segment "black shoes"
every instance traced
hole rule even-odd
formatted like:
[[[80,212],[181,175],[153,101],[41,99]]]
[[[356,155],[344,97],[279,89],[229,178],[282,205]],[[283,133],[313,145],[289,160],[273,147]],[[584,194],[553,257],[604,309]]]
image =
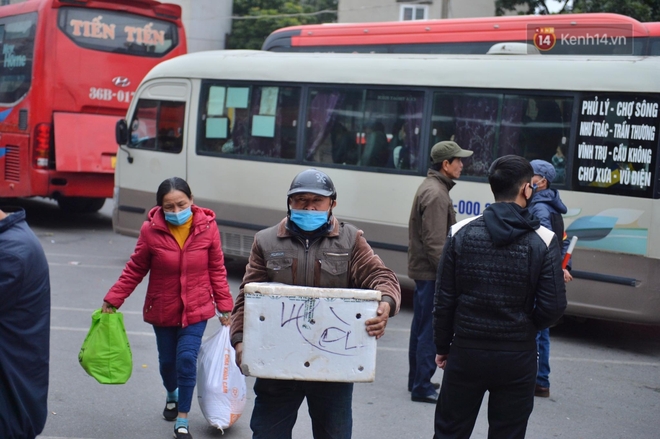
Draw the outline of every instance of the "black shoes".
[[[178,413],[178,403],[176,402],[167,402],[165,407],[163,411],[163,416],[165,420],[170,421],[175,421],[177,417]]]
[[[440,383],[432,382],[431,383],[434,388],[434,389],[438,390],[439,389],[441,385]],[[407,390],[410,392],[413,390],[410,388]]]
[[[423,397],[411,396],[411,400],[415,402],[422,402],[436,404],[438,399],[438,393],[433,393],[433,394],[426,396]]]

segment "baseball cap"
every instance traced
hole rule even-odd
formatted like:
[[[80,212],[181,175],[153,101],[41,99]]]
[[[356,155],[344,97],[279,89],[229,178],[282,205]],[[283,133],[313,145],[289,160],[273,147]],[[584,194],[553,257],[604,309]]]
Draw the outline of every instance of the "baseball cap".
[[[473,151],[463,150],[455,141],[442,141],[437,143],[432,147],[430,155],[431,155],[431,159],[434,164],[441,163],[445,160],[448,160],[455,157],[465,158],[466,157],[470,157],[473,153]]]
[[[550,183],[552,183],[556,176],[556,172],[552,164],[546,161],[537,159],[530,162],[532,166],[535,175],[538,175],[544,178]]]

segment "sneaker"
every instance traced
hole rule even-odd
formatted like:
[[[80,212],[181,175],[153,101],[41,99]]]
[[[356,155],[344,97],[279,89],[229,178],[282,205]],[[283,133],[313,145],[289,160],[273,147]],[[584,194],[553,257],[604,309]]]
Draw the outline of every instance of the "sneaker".
[[[192,435],[189,432],[188,427],[182,426],[180,426],[174,430],[174,438],[177,439],[192,439]]]
[[[177,417],[178,413],[178,403],[176,402],[167,402],[165,407],[163,411],[163,416],[165,420],[170,421],[175,421]]]

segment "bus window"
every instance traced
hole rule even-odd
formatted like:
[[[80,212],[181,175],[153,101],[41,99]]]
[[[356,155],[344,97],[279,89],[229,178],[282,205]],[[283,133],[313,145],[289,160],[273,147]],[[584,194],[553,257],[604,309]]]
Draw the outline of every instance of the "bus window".
[[[2,48],[2,57],[0,63],[0,103],[7,104],[18,102],[27,92],[31,85],[34,42],[37,14],[30,13],[10,17],[0,18],[0,44]]]
[[[499,135],[498,156],[509,154],[515,154],[523,156],[529,160],[541,159],[554,164],[557,171],[557,176],[554,183],[561,184],[565,182],[565,155],[570,137],[570,130],[573,105],[573,99],[542,96],[531,96],[507,95],[504,97]]]
[[[58,19],[58,27],[77,45],[84,48],[109,52],[134,55],[161,57],[178,45],[178,30],[176,24],[132,14],[103,10],[66,7],[59,10]]]
[[[185,102],[179,102],[148,100],[141,99],[138,103],[130,128],[130,139],[129,146],[133,148],[146,149],[174,153],[180,153],[182,149],[185,112]]]
[[[157,122],[157,138],[156,149],[165,152],[177,153],[181,152],[183,144],[183,136],[185,113],[185,103],[181,102],[161,101],[160,110]]]
[[[350,46],[341,46],[326,47],[320,48],[316,46],[307,47],[301,46],[280,49],[281,52],[298,52],[321,53],[388,53],[389,49],[389,45]]]
[[[408,170],[417,168],[423,106],[423,92],[413,91],[336,89],[310,89],[306,130],[305,160],[311,162],[330,163],[359,166]]]
[[[560,177],[556,182],[564,183],[566,165],[565,158],[570,132],[573,98],[538,96],[487,94],[451,94],[439,92],[435,93],[432,120],[431,145],[444,140],[454,140],[462,147],[472,150],[475,154],[465,162],[463,172],[465,176],[485,177],[488,167],[495,157],[511,154],[521,155],[530,160],[541,159],[551,162],[554,156]]]
[[[650,47],[649,48],[649,55],[652,56],[660,56],[660,38],[651,38],[649,42]]]
[[[287,159],[295,159],[297,138],[298,110],[300,103],[300,87],[256,86],[250,87],[210,85],[206,89],[200,120],[201,126],[198,149],[200,153],[214,153]]]
[[[432,119],[431,145],[441,141],[452,140],[458,143],[462,148],[472,150],[474,154],[471,158],[465,160],[462,174],[466,176],[484,177],[494,158],[498,120],[498,115],[501,103],[501,95],[497,94],[466,93],[454,94],[439,92],[434,94],[434,101]]]

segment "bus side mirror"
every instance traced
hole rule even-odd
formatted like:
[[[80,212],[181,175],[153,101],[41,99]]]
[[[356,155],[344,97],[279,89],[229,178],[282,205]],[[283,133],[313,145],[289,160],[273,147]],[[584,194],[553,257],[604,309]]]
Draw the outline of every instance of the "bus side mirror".
[[[127,120],[121,119],[117,121],[116,126],[115,133],[116,137],[116,141],[118,145],[124,145],[128,144],[128,129],[126,121]]]
[[[118,144],[120,149],[124,150],[127,154],[127,160],[129,164],[132,164],[134,159],[131,155],[129,150],[121,147],[128,144],[128,129],[126,121],[123,119],[117,120],[115,131],[116,141]]]

